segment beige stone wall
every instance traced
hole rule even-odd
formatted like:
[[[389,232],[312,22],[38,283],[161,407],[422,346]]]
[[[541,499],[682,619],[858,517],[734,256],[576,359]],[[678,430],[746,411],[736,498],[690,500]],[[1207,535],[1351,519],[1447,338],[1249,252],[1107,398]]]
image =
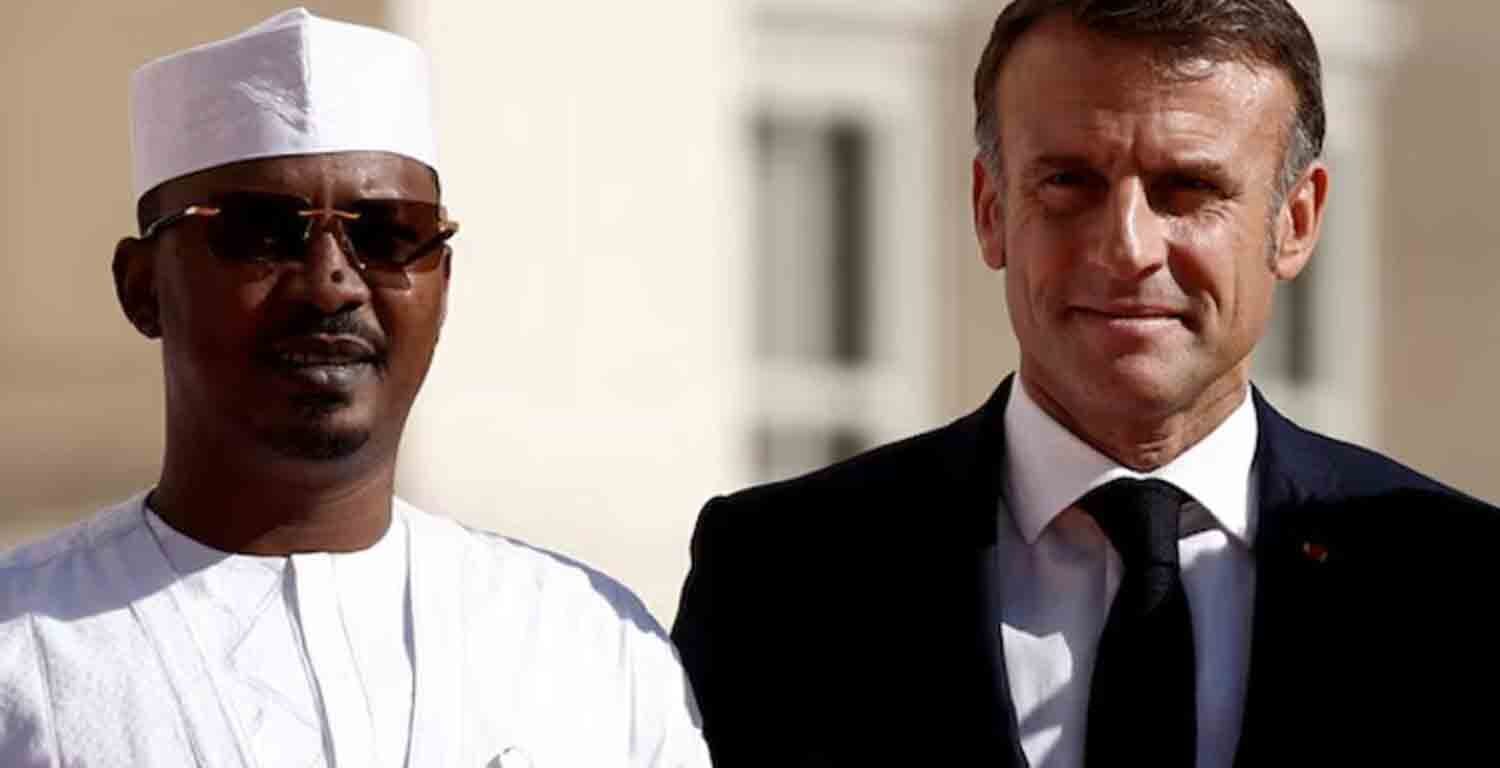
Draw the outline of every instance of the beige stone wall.
[[[179,0],[139,0],[122,4],[77,0],[30,0],[7,4],[0,30],[0,91],[7,101],[0,117],[0,385],[0,546],[85,515],[99,505],[151,483],[156,474],[163,437],[158,347],[134,334],[116,308],[109,268],[114,242],[134,230],[133,197],[130,189],[127,85],[130,71],[158,55],[229,34],[287,7],[287,0],[246,0],[234,3]],[[385,11],[381,0],[308,0],[312,11],[370,23],[381,23]]]
[[[663,620],[671,620],[696,510],[709,496],[746,483],[748,439],[738,419],[738,388],[750,338],[742,321],[748,299],[741,202],[738,22],[730,2],[599,4],[585,18],[576,4],[522,5],[461,0],[339,0],[306,3],[317,14],[390,28],[418,38],[432,53],[446,203],[462,224],[444,340],[403,442],[397,491],[430,509],[584,559],[635,587]],[[127,115],[128,73],[155,56],[233,33],[290,5],[288,0],[241,2],[30,0],[6,15],[4,44],[0,230],[4,251],[0,384],[0,548],[70,522],[155,481],[162,446],[163,416],[159,348],[133,333],[116,306],[108,264],[117,238],[134,231]]]
[[[1500,85],[1500,45],[1496,45],[1500,5],[1475,2],[1413,2],[1406,4],[1417,21],[1418,44],[1390,80],[1390,109],[1386,132],[1389,187],[1383,252],[1379,254],[1385,273],[1381,448],[1436,476],[1490,501],[1500,501],[1500,374]]]
[[[404,438],[398,492],[422,506],[584,560],[634,588],[661,621],[670,622],[688,562],[688,543],[697,511],[708,497],[743,484],[749,446],[741,412],[749,344],[745,206],[740,199],[739,32],[729,3],[700,0],[520,4],[451,0],[401,0],[393,22],[433,54],[445,201],[464,227],[455,241],[455,269],[443,341]]]
[[[670,329],[716,317],[733,325],[733,267],[700,269],[693,278],[669,260],[643,261],[653,272],[629,269],[631,259],[654,259],[660,243],[674,243],[672,254],[699,254],[710,265],[726,249],[733,252],[748,225],[716,169],[737,167],[723,156],[723,133],[740,117],[732,94],[716,93],[736,24],[694,4],[611,18],[627,35],[654,35],[659,57],[632,59],[639,51],[623,37],[586,38],[564,47],[572,17],[564,9],[526,16],[516,5],[462,12],[497,26],[466,35],[431,0],[309,0],[314,12],[407,30],[447,44],[441,67],[477,67],[439,86],[440,115],[446,100],[509,98],[494,122],[468,124],[469,116],[482,113],[449,105],[444,137],[474,171],[454,175],[473,259],[491,260],[470,274],[512,282],[510,301],[489,317],[508,356],[495,370],[494,397],[507,399],[486,420],[504,440],[487,448],[523,458],[463,461],[465,472],[492,467],[507,493],[467,484],[444,491],[447,435],[465,425],[456,410],[427,408],[414,421],[411,469],[403,476],[415,494],[431,501],[451,500],[459,514],[574,550],[632,579],[633,562],[655,559],[661,567],[639,568],[654,608],[669,606],[693,500],[735,483],[733,373],[696,381],[690,416],[670,421],[672,394],[643,361],[687,353],[732,367],[739,333]],[[113,242],[133,229],[125,87],[130,70],[153,56],[230,33],[285,7],[283,0],[241,2],[29,0],[7,6],[0,89],[8,101],[0,115],[0,546],[85,514],[153,481],[161,448],[162,412],[157,346],[133,334],[117,311],[108,269]],[[1500,500],[1500,49],[1492,44],[1500,5],[1412,1],[1416,47],[1388,75],[1380,248],[1367,256],[1382,265],[1377,447],[1485,499]],[[1015,362],[999,276],[982,268],[967,227],[967,81],[989,16],[953,35],[953,84],[935,108],[950,153],[943,205],[953,212],[949,239],[932,247],[951,266],[944,409],[956,415],[976,404]],[[459,350],[487,343],[484,327],[474,325],[448,340],[437,364],[470,360],[434,377],[435,390],[478,391],[466,380],[472,360]],[[612,467],[605,482],[564,484],[543,470],[565,461],[571,450],[597,467]],[[559,86],[586,87],[591,67],[613,66],[602,79],[614,100],[595,101],[565,94]],[[619,122],[637,102],[626,88],[639,87],[655,121],[675,121],[675,133],[651,129],[650,121]],[[522,174],[529,186],[491,194],[484,187],[485,174]],[[485,39],[509,40],[504,71],[490,79]],[[611,414],[607,450],[588,446],[588,426]],[[623,301],[630,323],[606,323],[600,301]],[[633,528],[653,530],[650,548],[616,546]],[[485,297],[465,289],[454,318],[467,319]],[[674,157],[674,170],[652,176],[650,157]],[[630,246],[609,262],[598,260],[612,239]],[[630,431],[660,429],[631,451]],[[688,281],[715,292],[682,299]],[[672,215],[674,199],[698,210],[688,217]],[[695,454],[697,469],[677,471],[683,455]],[[700,319],[677,322],[685,305]]]

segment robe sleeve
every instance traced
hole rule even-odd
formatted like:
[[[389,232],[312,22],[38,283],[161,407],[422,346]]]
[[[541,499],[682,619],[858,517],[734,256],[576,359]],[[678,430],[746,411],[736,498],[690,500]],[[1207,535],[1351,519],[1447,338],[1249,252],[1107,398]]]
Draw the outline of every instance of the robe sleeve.
[[[630,622],[628,643],[634,646],[631,653],[635,693],[632,765],[638,768],[711,768],[710,756],[701,731],[701,719],[691,687],[677,655],[666,634],[641,605],[642,620]]]
[[[30,615],[22,615],[0,618],[0,765],[9,768],[55,768],[60,764],[50,748],[56,743],[50,716],[51,706],[47,690],[43,660],[35,642]]]

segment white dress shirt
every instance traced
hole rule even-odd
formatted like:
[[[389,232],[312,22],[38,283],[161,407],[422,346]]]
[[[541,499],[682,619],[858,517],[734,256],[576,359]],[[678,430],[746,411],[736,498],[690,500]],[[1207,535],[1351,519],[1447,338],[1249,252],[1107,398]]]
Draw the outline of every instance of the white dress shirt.
[[[1121,559],[1091,516],[1074,505],[1088,490],[1122,477],[1159,477],[1189,494],[1199,504],[1184,516],[1184,529],[1197,531],[1178,540],[1182,577],[1192,617],[1196,663],[1197,767],[1231,767],[1240,732],[1247,674],[1255,574],[1251,549],[1257,520],[1252,465],[1257,437],[1256,417],[1248,391],[1242,404],[1216,429],[1169,464],[1147,474],[1125,468],[1079,439],[1040,409],[1017,378],[1005,411],[1006,458],[1004,494],[1000,509],[998,574],[1004,657],[1024,752],[1033,768],[1082,768],[1089,689],[1098,642],[1121,578]]]

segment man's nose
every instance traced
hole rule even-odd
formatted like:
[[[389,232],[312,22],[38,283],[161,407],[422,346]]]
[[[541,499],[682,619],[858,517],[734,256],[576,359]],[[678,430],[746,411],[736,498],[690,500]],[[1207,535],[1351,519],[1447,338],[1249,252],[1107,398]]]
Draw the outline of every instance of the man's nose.
[[[1145,187],[1138,179],[1127,179],[1112,186],[1105,203],[1105,209],[1099,223],[1101,230],[1095,246],[1094,260],[1115,277],[1123,279],[1137,279],[1158,269],[1165,263],[1166,249],[1163,234],[1163,224],[1159,215],[1152,207]]]
[[[304,247],[304,261],[294,280],[307,300],[330,314],[367,302],[370,298],[369,289],[357,265],[357,258],[341,245],[341,235],[335,227],[316,227]]]

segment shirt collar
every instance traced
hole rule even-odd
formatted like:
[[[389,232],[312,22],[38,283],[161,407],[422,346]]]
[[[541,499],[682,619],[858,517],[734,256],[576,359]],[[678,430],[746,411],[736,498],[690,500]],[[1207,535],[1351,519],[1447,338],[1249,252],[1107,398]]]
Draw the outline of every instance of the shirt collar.
[[[1250,503],[1252,465],[1258,434],[1257,418],[1248,391],[1241,403],[1221,425],[1170,463],[1145,474],[1120,465],[1068,431],[1035,403],[1018,376],[1006,406],[1004,417],[1007,469],[1005,476],[1006,501],[1019,531],[1028,543],[1032,545],[1059,514],[1093,488],[1119,478],[1157,478],[1170,482],[1206,508],[1221,529],[1248,546],[1254,539],[1255,510]]]
[[[259,555],[225,552],[198,541],[170,526],[148,503],[149,496],[142,500],[142,510],[148,527],[156,539],[169,562],[179,575],[185,575],[215,567],[229,567],[233,569],[262,569],[280,573],[290,556],[276,555]],[[352,562],[370,559],[388,559],[395,556],[393,550],[405,551],[404,535],[405,526],[396,524],[400,518],[399,504],[393,504],[391,522],[375,543],[364,550],[334,554],[335,559]]]

